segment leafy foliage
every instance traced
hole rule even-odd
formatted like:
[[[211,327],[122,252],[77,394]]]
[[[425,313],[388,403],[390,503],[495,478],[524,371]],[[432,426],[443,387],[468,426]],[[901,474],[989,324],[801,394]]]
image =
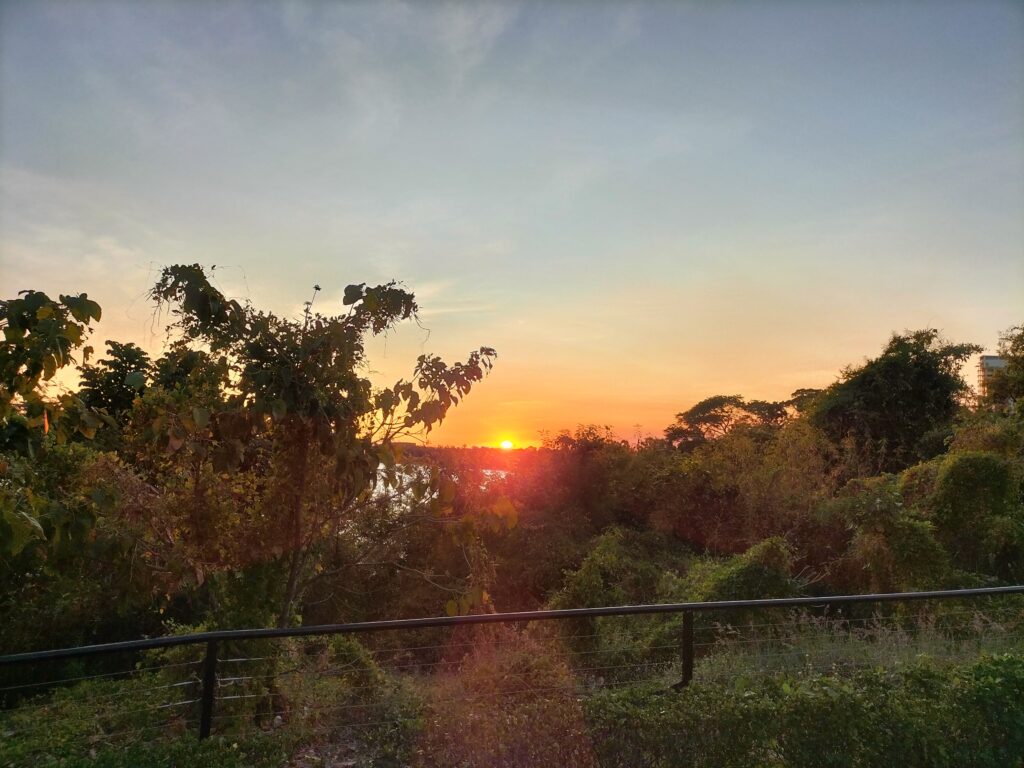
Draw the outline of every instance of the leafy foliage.
[[[913,480],[913,470],[908,470],[899,480],[890,475],[851,481],[829,505],[829,514],[841,519],[852,534],[845,554],[835,565],[834,583],[845,591],[859,591],[882,592],[937,588],[943,585],[950,572],[949,555],[938,541],[933,524],[917,511],[906,508],[904,499]]]
[[[768,765],[792,768],[827,766],[913,766],[975,768],[1017,765],[1024,757],[1024,714],[1018,701],[1024,690],[1024,662],[1016,655],[987,658],[965,668],[942,671],[926,666],[898,673],[865,672],[849,680],[826,676],[766,681],[744,691],[712,685],[691,686],[678,694],[666,696],[641,688],[605,692],[587,701],[587,716],[601,766],[733,766]]]
[[[580,702],[572,695],[570,670],[540,641],[512,637],[506,630],[492,629],[467,640],[473,646],[454,670],[437,681],[427,701],[417,766],[455,766],[470,768],[500,765],[512,768],[556,764],[572,768],[589,768],[596,765]]]
[[[101,359],[94,365],[84,365],[79,368],[81,379],[79,395],[88,406],[103,409],[111,415],[123,414],[131,409],[135,397],[145,389],[151,368],[149,355],[136,345],[108,340],[107,345],[109,357]]]
[[[665,436],[668,441],[681,448],[690,449],[709,440],[720,438],[738,426],[756,427],[779,426],[787,416],[786,403],[755,400],[749,401],[738,395],[718,395],[704,399],[686,411],[677,414],[675,423],[666,428]]]
[[[1021,496],[1021,477],[1010,462],[997,454],[982,452],[964,452],[947,456],[939,467],[930,506],[938,534],[958,566],[966,570],[988,573],[1011,579],[1024,575],[1024,508]]]
[[[191,442],[196,461],[206,463],[205,446],[215,443],[230,467],[241,463],[252,440],[261,435],[268,441],[266,461],[270,479],[264,497],[281,512],[281,524],[273,538],[282,547],[287,573],[278,623],[289,624],[306,569],[310,568],[315,543],[336,532],[353,511],[371,499],[382,467],[386,483],[395,484],[394,439],[416,428],[431,429],[491,367],[495,352],[487,347],[471,353],[466,363],[447,364],[432,355],[420,355],[412,379],[376,392],[363,372],[366,334],[380,334],[416,313],[415,298],[392,283],[374,287],[356,285],[345,288],[346,315],[326,316],[314,311],[310,302],[301,321],[284,319],[228,299],[209,282],[199,265],[167,267],[151,293],[156,301],[168,303],[184,338],[206,344],[211,353],[226,356],[233,389],[217,413],[192,413],[201,440]],[[168,447],[174,452],[190,438],[189,419],[179,416],[180,427],[170,427]]]
[[[85,294],[74,296],[61,295],[58,302],[39,291],[22,291],[18,298],[0,301],[0,324],[4,337],[0,350],[0,420],[11,417],[16,397],[30,406],[40,406],[42,402],[41,384],[52,379],[59,369],[72,362],[72,352],[82,346],[91,322],[101,319],[101,308]],[[83,353],[86,358],[91,351],[87,346]]]
[[[369,378],[366,341],[416,316],[416,299],[396,283],[348,285],[336,311],[314,309],[318,289],[299,318],[282,317],[224,295],[197,264],[165,268],[150,295],[171,317],[169,345],[155,360],[133,344],[108,341],[108,356],[90,365],[84,339],[100,309],[83,294],[54,300],[31,290],[1,305],[3,408],[0,425],[0,645],[15,650],[208,628],[314,623],[501,610],[916,589],[1018,580],[1024,572],[1024,420],[1009,401],[969,411],[958,366],[976,347],[943,342],[934,329],[894,336],[878,358],[850,369],[828,390],[798,390],[783,403],[713,396],[678,414],[662,438],[622,442],[606,427],[587,425],[549,437],[542,448],[507,453],[418,447],[409,442],[435,428],[490,371],[496,353],[484,346],[456,363],[421,354],[407,379],[376,387]],[[315,744],[318,733],[349,727],[336,711],[353,711],[369,758],[382,765],[528,765],[554,754],[565,765],[877,765],[890,754],[911,765],[997,765],[1020,761],[1019,658],[990,659],[966,670],[742,681],[735,690],[705,684],[678,695],[637,685],[637,669],[677,665],[679,616],[654,616],[635,621],[609,617],[564,626],[568,634],[481,632],[451,639],[436,627],[361,644],[349,638],[225,648],[258,664],[223,711],[269,731],[264,738],[195,748],[174,733],[158,747],[117,740],[118,728],[152,724],[97,705],[97,733],[72,725],[52,733],[51,764],[223,764],[282,763]],[[87,682],[30,703],[55,721],[84,713],[98,700],[143,705],[144,689],[136,683]],[[713,664],[720,633],[742,633],[752,617],[734,610],[698,618],[695,632]],[[58,395],[47,385],[81,348],[79,391]],[[603,692],[585,706],[570,688],[581,680],[631,686],[622,693]],[[28,708],[16,707],[5,721],[18,724],[14,760],[44,745],[21,735]],[[399,682],[378,660],[436,671]],[[503,710],[485,704],[493,696],[522,697]],[[1019,329],[1010,329],[1002,351],[1015,356]],[[149,660],[180,663],[177,648]],[[567,647],[589,666],[561,657]],[[66,676],[93,672],[94,660]]]
[[[0,345],[0,445],[30,455],[38,449],[42,437],[54,427],[55,436],[62,441],[77,433],[91,439],[103,422],[103,415],[85,406],[79,398],[69,395],[54,399],[46,397],[46,385],[60,369],[74,362],[73,352],[81,347],[84,361],[93,352],[91,347],[83,346],[92,322],[101,319],[101,307],[84,293],[77,296],[61,295],[56,302],[40,291],[21,291],[18,298],[0,301],[0,329],[4,332]]]
[[[968,388],[959,371],[959,366],[971,355],[981,351],[981,347],[971,344],[954,344],[944,341],[936,329],[926,329],[892,337],[880,356],[857,368],[851,368],[817,400],[811,415],[812,422],[837,443],[849,437],[873,471],[898,471],[937,453],[932,436],[950,425]]]
[[[1006,367],[993,372],[987,388],[987,405],[999,408],[1005,408],[1024,398],[1024,324],[1007,329],[1001,334],[997,353],[1007,361]]]

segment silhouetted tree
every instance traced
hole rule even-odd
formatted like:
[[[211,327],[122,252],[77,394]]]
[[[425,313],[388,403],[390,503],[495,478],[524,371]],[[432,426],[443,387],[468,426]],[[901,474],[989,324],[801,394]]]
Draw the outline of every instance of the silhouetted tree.
[[[147,353],[135,344],[107,340],[108,357],[99,360],[96,364],[79,366],[81,378],[80,397],[89,406],[103,409],[115,416],[129,410],[136,396],[145,389],[151,370],[151,362]]]
[[[894,472],[933,455],[942,449],[941,433],[948,428],[969,388],[959,372],[962,363],[982,348],[973,344],[952,344],[943,340],[936,328],[892,335],[881,355],[859,367],[846,369],[839,380],[824,392],[811,411],[811,421],[837,443],[849,438],[874,472]]]
[[[1012,402],[1020,401],[1024,396],[1024,324],[1010,328],[1001,334],[998,349],[999,355],[1007,360],[1007,366],[992,373],[988,383],[986,395],[990,404],[1003,407]]]
[[[717,395],[702,400],[689,409],[676,415],[676,421],[665,430],[666,439],[680,449],[690,449],[710,440],[718,439],[740,425],[759,427],[782,425],[787,415],[786,403],[756,400],[746,401],[739,395]]]

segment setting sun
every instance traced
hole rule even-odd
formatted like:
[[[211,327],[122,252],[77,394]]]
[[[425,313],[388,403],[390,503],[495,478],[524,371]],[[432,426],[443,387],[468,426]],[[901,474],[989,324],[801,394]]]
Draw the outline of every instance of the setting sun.
[[[0,0],[0,555],[0,767],[176,765],[202,753],[208,766],[442,765],[669,766],[749,765],[886,767],[919,753],[929,768],[1024,767],[1024,49],[1024,0],[673,2],[663,0],[426,2]],[[179,648],[140,666],[141,650]]]

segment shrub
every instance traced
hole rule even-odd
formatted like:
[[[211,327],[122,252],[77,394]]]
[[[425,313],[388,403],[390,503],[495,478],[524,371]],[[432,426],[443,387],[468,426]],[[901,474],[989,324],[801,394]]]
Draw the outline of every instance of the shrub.
[[[1019,414],[1006,416],[989,413],[984,415],[978,414],[970,421],[958,426],[950,445],[950,452],[977,451],[993,452],[1003,456],[1010,457],[1019,455],[1024,445],[1024,423]]]
[[[933,460],[915,465],[900,473],[897,482],[897,489],[905,505],[909,508],[915,508],[926,507],[933,492],[937,475],[941,461]]]
[[[1009,578],[1019,577],[1024,569],[1024,517],[1020,504],[1020,483],[1010,462],[997,454],[985,452],[964,452],[948,456],[942,463],[937,476],[933,497],[930,505],[938,536],[950,553],[954,563],[964,569]]]
[[[844,486],[840,495],[828,505],[830,515],[843,521],[852,534],[845,553],[832,565],[831,586],[845,592],[884,592],[933,588],[944,583],[949,573],[949,556],[937,538],[932,524],[918,512],[906,508],[905,498],[920,493],[920,486],[928,484],[928,464],[916,466],[899,477],[888,475],[851,481]]]
[[[199,743],[192,734],[170,743],[139,743],[119,750],[103,749],[90,756],[73,758],[61,764],[61,768],[137,768],[142,765],[148,768],[248,768],[268,768],[284,765],[291,751],[291,744],[285,739],[260,735],[238,740],[213,739]]]
[[[684,581],[684,592],[686,600],[701,601],[718,601],[791,597],[799,595],[801,591],[799,583],[791,577],[792,553],[783,539],[775,537],[756,544],[741,555],[723,560],[706,560],[692,567]],[[698,622],[734,625],[749,623],[755,615],[750,611],[729,609],[699,616]]]
[[[468,768],[491,766],[510,768],[547,765],[569,768],[590,768],[595,765],[580,703],[575,695],[569,670],[553,651],[537,640],[515,634],[508,630],[495,628],[475,634],[478,642],[463,659],[453,674],[439,676],[432,681],[417,765],[421,767]]]
[[[665,537],[655,533],[642,533],[614,527],[595,539],[589,552],[577,570],[567,574],[563,587],[552,599],[551,608],[595,607],[656,601],[663,574],[667,571],[682,571],[689,560],[688,553]]]
[[[697,684],[675,694],[637,687],[626,691],[606,691],[587,700],[586,713],[601,766],[691,767],[772,766],[779,768],[819,768],[823,766],[934,768],[990,768],[1019,765],[1024,761],[1024,658],[1011,655],[985,658],[967,667],[942,670],[927,665],[895,673],[870,671],[846,680],[827,676],[765,681],[745,688]]]

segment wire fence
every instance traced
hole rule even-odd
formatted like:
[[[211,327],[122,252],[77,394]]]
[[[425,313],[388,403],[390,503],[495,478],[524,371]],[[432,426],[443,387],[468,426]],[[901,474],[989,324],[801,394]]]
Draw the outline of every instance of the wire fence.
[[[757,601],[649,606],[367,623],[320,628],[209,633],[77,649],[0,657],[0,766],[44,765],[66,755],[87,754],[141,742],[213,736],[231,739],[280,734],[297,743],[359,752],[368,743],[407,740],[453,742],[466,727],[499,729],[548,717],[577,728],[582,700],[599,692],[638,685],[667,693],[689,685],[737,684],[769,676],[851,675],[865,669],[910,667],[927,658],[933,664],[953,664],[987,654],[1024,650],[1024,586],[906,596],[854,596],[805,601]]]

